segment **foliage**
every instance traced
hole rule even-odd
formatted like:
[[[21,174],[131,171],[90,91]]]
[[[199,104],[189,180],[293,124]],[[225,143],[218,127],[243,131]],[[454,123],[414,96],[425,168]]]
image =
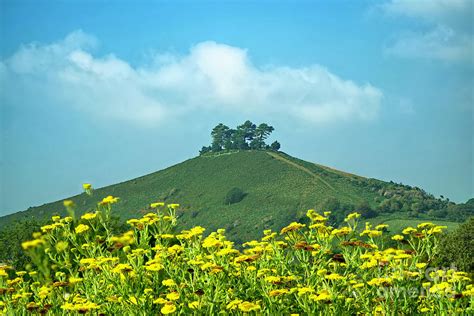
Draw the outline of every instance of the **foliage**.
[[[243,199],[246,195],[246,194],[242,189],[235,187],[228,191],[224,199],[224,204],[229,205],[237,203],[243,200]]]
[[[38,230],[44,223],[40,223],[35,220],[23,220],[25,221],[20,221],[0,231],[0,263],[7,263],[17,268],[23,267],[30,262],[30,258],[26,255],[21,247],[21,242],[31,237],[32,233]]]
[[[271,149],[275,151],[279,151],[281,147],[280,143],[278,141],[274,141],[270,146],[270,150]]]
[[[258,126],[248,120],[235,129],[231,129],[222,123],[215,126],[211,132],[212,142],[210,146],[203,146],[199,153],[202,155],[211,152],[217,152],[233,150],[254,150],[269,149],[278,151],[281,145],[276,141],[270,145],[266,145],[265,141],[275,129],[266,123],[262,123]]]
[[[201,314],[210,315],[222,313],[278,315],[290,313],[332,315],[378,314],[409,315],[415,313],[440,314],[473,313],[474,286],[466,273],[452,270],[430,270],[429,264],[435,255],[442,227],[427,223],[405,229],[403,234],[391,237],[398,242],[397,248],[384,248],[383,237],[386,225],[371,227],[368,223],[361,233],[358,229],[358,213],[351,213],[344,220],[344,226],[336,229],[326,224],[329,213],[320,214],[312,210],[308,210],[309,225],[294,222],[276,232],[265,230],[261,239],[244,243],[245,250],[239,251],[225,236],[222,229],[203,237],[205,229],[199,226],[175,233],[179,204],[151,203],[151,211],[138,219],[127,220],[131,229],[121,234],[114,234],[108,225],[113,205],[120,199],[110,196],[99,202],[95,211],[76,218],[74,204],[70,202],[65,203],[71,216],[63,217],[56,216],[28,241],[21,244],[32,258],[33,266],[25,271],[15,271],[6,265],[0,266],[0,311],[10,314],[26,314],[30,312],[59,314],[64,313],[124,315],[129,314]]]
[[[474,273],[474,216],[468,221],[456,230],[450,233],[441,240],[439,254],[437,261],[439,265],[450,266],[454,266],[459,269],[472,273]]]

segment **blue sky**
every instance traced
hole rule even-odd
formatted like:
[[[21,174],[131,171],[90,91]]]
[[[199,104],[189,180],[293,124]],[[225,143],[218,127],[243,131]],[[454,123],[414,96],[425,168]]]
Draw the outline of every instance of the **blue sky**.
[[[147,174],[195,156],[202,145],[210,143],[209,131],[220,121],[232,127],[247,119],[271,124],[276,128],[273,137],[282,143],[282,150],[297,157],[361,175],[418,186],[435,195],[443,195],[459,203],[473,197],[473,65],[473,5],[470,0],[388,1],[217,1],[213,2],[149,1],[1,1],[0,6],[0,24],[1,177],[0,216],[79,193],[83,182],[90,182],[99,187]]]

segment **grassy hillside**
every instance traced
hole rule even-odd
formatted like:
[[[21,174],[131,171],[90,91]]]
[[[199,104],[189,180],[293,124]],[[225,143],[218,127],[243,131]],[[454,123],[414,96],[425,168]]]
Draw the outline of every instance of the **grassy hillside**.
[[[401,203],[400,210],[384,209],[382,204],[395,199],[404,201],[410,205],[423,201],[432,205],[444,206],[444,202],[429,196],[419,189],[361,177],[297,159],[283,153],[271,151],[242,151],[217,154],[206,154],[154,173],[125,182],[95,190],[92,197],[82,194],[70,198],[78,205],[78,210],[82,213],[94,208],[98,201],[108,195],[120,196],[120,201],[114,209],[118,216],[125,218],[134,217],[149,210],[149,204],[156,201],[176,202],[181,204],[180,221],[182,227],[201,225],[209,229],[226,228],[229,236],[235,240],[247,240],[258,237],[257,233],[267,228],[279,229],[291,221],[303,218],[306,210],[312,208],[320,210],[333,210],[336,216],[335,222],[354,209],[371,209],[377,212],[369,215],[381,222],[385,217],[393,218],[395,211],[398,219],[406,219],[414,215],[423,218],[428,216],[423,213],[413,214],[411,209],[402,210],[405,204]],[[60,200],[0,218],[0,228],[15,221],[34,218],[39,219],[49,218],[54,214],[64,215],[64,208]],[[246,195],[239,203],[228,205],[224,203],[225,196],[233,188],[240,188]]]

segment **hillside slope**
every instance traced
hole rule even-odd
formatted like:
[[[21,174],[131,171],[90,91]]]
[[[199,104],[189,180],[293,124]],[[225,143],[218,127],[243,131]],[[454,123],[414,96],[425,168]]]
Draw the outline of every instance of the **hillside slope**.
[[[397,185],[373,179],[368,179],[297,159],[283,153],[270,151],[242,151],[217,154],[208,154],[193,158],[163,170],[125,182],[95,190],[92,197],[82,194],[70,198],[77,204],[79,212],[83,213],[94,208],[98,201],[108,195],[120,196],[120,201],[114,208],[114,212],[122,218],[129,218],[148,211],[150,203],[157,201],[181,203],[180,222],[183,228],[192,225],[201,225],[209,229],[225,228],[234,240],[244,240],[257,237],[256,233],[268,228],[278,229],[292,221],[304,218],[305,211],[310,208],[321,210],[334,210],[339,220],[346,213],[358,208],[376,209],[388,199],[416,190],[411,188],[404,191]],[[50,218],[54,214],[64,215],[64,208],[60,200],[0,218],[0,228],[18,220],[35,218],[40,219]],[[245,197],[238,203],[226,205],[223,200],[230,189],[238,187],[246,193]],[[437,204],[442,203],[433,198]]]

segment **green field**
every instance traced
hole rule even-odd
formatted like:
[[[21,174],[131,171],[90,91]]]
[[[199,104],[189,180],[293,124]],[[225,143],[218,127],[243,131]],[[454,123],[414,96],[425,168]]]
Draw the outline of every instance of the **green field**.
[[[340,220],[344,214],[357,209],[358,204],[366,208],[375,209],[388,198],[407,201],[405,205],[415,205],[419,203],[442,206],[446,203],[435,198],[419,189],[362,177],[301,160],[280,152],[270,151],[253,151],[249,150],[202,155],[157,172],[128,181],[95,190],[92,197],[82,194],[70,198],[77,204],[79,214],[93,209],[98,202],[107,195],[117,196],[121,199],[114,209],[115,214],[123,218],[135,217],[149,211],[149,204],[158,201],[181,204],[179,215],[180,228],[198,225],[206,227],[209,231],[220,228],[225,228],[229,237],[237,241],[257,238],[263,229],[271,228],[277,230],[293,221],[302,219],[308,209],[313,208],[319,211],[333,210]],[[0,228],[16,221],[30,219],[48,219],[54,214],[65,215],[62,200],[40,206],[0,218]],[[394,227],[412,223],[410,212],[404,210],[386,215],[382,210],[376,220],[383,220],[389,218]],[[246,195],[240,202],[229,205],[224,203],[225,195],[234,187],[240,188]],[[448,223],[448,227],[454,227],[457,223]],[[421,222],[428,216],[422,214]]]

